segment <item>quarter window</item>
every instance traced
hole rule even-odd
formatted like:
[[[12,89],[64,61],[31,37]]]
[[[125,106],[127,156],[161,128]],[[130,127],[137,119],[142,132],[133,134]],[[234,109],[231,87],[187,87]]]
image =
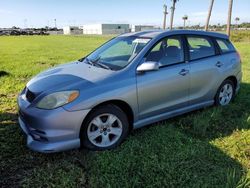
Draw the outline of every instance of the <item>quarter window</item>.
[[[173,65],[174,64],[184,62],[184,52],[182,42],[182,40],[180,36],[175,36],[173,37],[165,38],[156,44],[155,46],[146,57],[146,61],[151,61],[158,62],[163,66]]]
[[[221,39],[216,39],[217,42],[220,48],[222,53],[225,53],[235,51],[235,49],[231,43],[227,40]]]
[[[187,37],[188,44],[189,48],[190,60],[194,60],[198,59],[215,55],[215,49],[213,44],[211,40],[205,37],[195,37],[191,36],[193,37]]]

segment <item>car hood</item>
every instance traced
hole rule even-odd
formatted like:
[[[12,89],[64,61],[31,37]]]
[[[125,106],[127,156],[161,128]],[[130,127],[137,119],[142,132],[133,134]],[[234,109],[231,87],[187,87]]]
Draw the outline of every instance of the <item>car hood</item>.
[[[102,80],[108,77],[112,74],[114,73],[114,71],[101,68],[89,65],[85,63],[77,61],[78,62],[68,63],[70,64],[61,65],[43,72],[39,74],[30,80],[27,84],[28,89],[33,92],[37,94],[44,92],[44,91],[53,90],[53,91],[65,89],[81,89],[79,88],[74,88],[74,86],[77,87],[87,87],[93,85]]]

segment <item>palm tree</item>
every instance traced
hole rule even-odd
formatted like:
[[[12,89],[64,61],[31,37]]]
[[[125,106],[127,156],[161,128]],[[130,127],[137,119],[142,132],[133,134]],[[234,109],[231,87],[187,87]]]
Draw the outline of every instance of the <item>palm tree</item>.
[[[227,34],[230,38],[231,24],[231,20],[232,12],[233,0],[229,0],[229,6],[228,13],[227,28]]]
[[[171,0],[173,3],[171,9],[171,13],[170,26],[170,30],[172,30],[173,26],[174,13],[175,9],[175,5],[178,0]]]
[[[240,20],[239,16],[238,18],[237,16],[235,19],[236,28],[238,28],[238,23]]]
[[[210,19],[213,7],[214,1],[215,0],[211,0],[210,6],[208,12],[207,21],[205,27],[205,31],[207,31],[209,26]]]
[[[186,21],[188,20],[188,16],[186,15],[185,14],[182,18],[184,22],[184,24],[183,28],[187,27],[186,26]]]
[[[168,13],[167,10],[167,6],[165,3],[163,7],[164,9],[164,13],[163,11],[164,15],[163,26],[164,31],[166,28],[166,18]]]

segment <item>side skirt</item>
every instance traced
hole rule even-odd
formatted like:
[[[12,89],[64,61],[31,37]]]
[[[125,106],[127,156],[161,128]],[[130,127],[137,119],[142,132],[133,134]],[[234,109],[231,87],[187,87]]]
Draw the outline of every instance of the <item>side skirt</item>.
[[[134,129],[140,128],[150,124],[164,120],[170,118],[186,113],[196,110],[213,105],[214,103],[213,99],[212,101],[209,101],[193,105],[189,106],[179,109],[173,111],[167,112],[154,116],[143,119],[138,121],[134,123]]]

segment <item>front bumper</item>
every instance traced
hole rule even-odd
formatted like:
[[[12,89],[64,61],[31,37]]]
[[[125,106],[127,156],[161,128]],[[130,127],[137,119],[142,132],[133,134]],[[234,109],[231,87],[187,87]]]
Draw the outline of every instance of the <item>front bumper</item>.
[[[53,110],[44,110],[33,107],[27,104],[28,102],[21,97],[18,98],[19,114],[19,122],[20,126],[23,131],[27,136],[27,146],[31,149],[38,152],[47,153],[58,152],[81,147],[80,146],[80,140],[79,135],[81,126],[84,119],[90,110],[73,111],[73,112],[68,111],[61,107]]]

